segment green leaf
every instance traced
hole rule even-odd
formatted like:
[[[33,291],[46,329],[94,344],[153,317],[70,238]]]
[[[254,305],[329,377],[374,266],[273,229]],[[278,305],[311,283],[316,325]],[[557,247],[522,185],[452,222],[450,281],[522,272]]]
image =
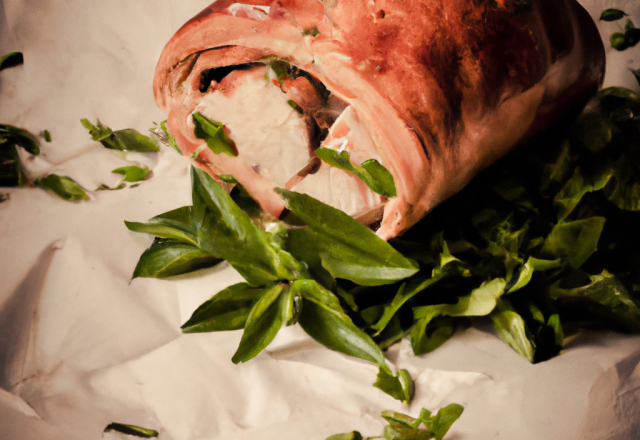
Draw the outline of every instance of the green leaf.
[[[640,29],[636,28],[630,28],[625,31],[624,36],[624,43],[627,48],[636,46],[640,40]]]
[[[596,316],[600,316],[617,326],[633,332],[640,332],[640,309],[627,290],[617,277],[605,270],[601,274],[590,276],[591,283],[587,285],[570,289],[561,288],[557,283],[550,288],[549,294],[552,299],[558,299],[567,302],[577,301],[593,305],[590,309]]]
[[[337,297],[314,280],[299,280],[292,283],[291,289],[295,296],[300,296],[303,300],[302,310],[298,320],[302,328],[314,339],[329,349],[374,363],[386,368],[386,360],[381,350],[369,336],[353,324],[351,320],[344,312]]]
[[[554,202],[557,208],[558,220],[564,220],[575,208],[585,194],[603,189],[610,179],[612,175],[611,170],[606,170],[600,173],[591,179],[586,179],[578,166],[569,180],[556,196]]]
[[[498,303],[497,307],[490,315],[492,321],[494,326],[500,335],[513,349],[531,362],[534,362],[535,347],[535,343],[526,325],[524,320],[514,309],[509,301],[505,299],[501,299]]]
[[[150,429],[144,428],[138,426],[118,423],[110,423],[104,430],[104,432],[116,431],[125,434],[143,438],[151,438],[156,437],[159,435],[158,431]]]
[[[310,278],[306,268],[290,254],[274,245],[270,237],[269,233],[259,230],[247,215],[237,205],[218,183],[204,171],[192,167],[192,177],[194,197],[194,208],[201,204],[206,206],[210,212],[210,223],[207,224],[201,240],[201,247],[227,260],[252,286],[267,285],[280,281],[304,278]]]
[[[416,262],[406,258],[365,226],[359,223],[343,212],[322,203],[308,196],[283,189],[275,189],[283,197],[288,208],[308,225],[309,230],[320,236],[312,240],[310,244],[315,246],[314,250],[320,257],[324,268],[335,278],[344,278],[362,285],[376,285],[392,283],[411,276],[419,270]]]
[[[23,187],[27,186],[28,179],[21,165],[20,158],[16,149],[16,146],[12,144],[4,145],[0,144],[0,187],[8,187],[19,186]]]
[[[215,295],[196,309],[190,318],[181,328],[184,333],[193,333],[235,330],[244,328],[250,313],[256,303],[270,288],[253,287],[246,283],[240,283],[228,287]]]
[[[429,318],[430,317],[421,318],[415,321],[411,329],[411,340],[413,352],[417,355],[429,353],[438,348],[452,336],[454,332],[454,323],[452,318],[447,316],[439,316],[441,317]]]
[[[336,434],[329,437],[325,440],[364,440],[361,434],[357,431],[353,431],[349,433],[340,434]]]
[[[411,334],[422,338],[426,330],[429,323],[436,317],[445,316],[457,317],[462,316],[485,316],[492,312],[496,305],[498,300],[504,293],[506,285],[506,281],[501,278],[497,278],[488,282],[484,282],[481,286],[475,289],[468,295],[458,298],[457,304],[443,304],[414,307],[414,321],[418,321],[419,326]],[[419,339],[418,341],[413,341],[412,344],[415,355],[420,354],[428,342],[423,342]],[[448,332],[447,326],[445,331]]]
[[[454,422],[460,417],[464,410],[462,406],[458,404],[451,404],[438,410],[437,414],[432,419],[433,421],[431,427],[427,427],[433,432],[435,440],[442,440]]]
[[[311,276],[326,288],[332,290],[336,284],[336,280],[332,276],[322,265],[322,261],[317,249],[322,247],[321,241],[323,240],[322,236],[306,229],[292,229],[287,233],[285,248],[298,260],[305,263]]]
[[[583,147],[590,151],[595,152],[601,151],[609,145],[613,138],[613,133],[615,130],[615,126],[611,120],[598,113],[584,113],[576,120],[571,129],[571,133],[572,139],[576,141]]]
[[[388,368],[380,366],[376,382],[375,381],[374,386],[397,400],[402,401],[405,405],[409,405],[414,393],[414,385],[412,380],[408,371],[403,369],[398,371],[397,376],[394,376]]]
[[[640,211],[640,173],[637,166],[629,161],[628,157],[624,156],[616,161],[613,166],[613,178],[610,185],[606,186],[604,192],[609,200],[621,209],[631,211]]]
[[[466,270],[459,260],[450,255],[447,243],[443,241],[443,251],[440,255],[440,264],[432,270],[431,277],[420,276],[403,283],[391,303],[385,307],[383,314],[379,321],[370,328],[376,331],[375,335],[380,334],[384,329],[398,310],[408,301],[416,295],[446,276],[466,274]]]
[[[166,240],[156,240],[149,249],[142,254],[133,273],[132,280],[139,277],[156,278],[165,278],[195,271],[201,269],[211,267],[222,261],[209,253],[192,245],[178,241]]]
[[[50,132],[48,130],[44,130],[43,133],[43,137],[47,143],[48,143],[52,142],[52,138]]]
[[[113,170],[112,173],[121,174],[125,176],[123,181],[130,182],[136,182],[143,181],[147,176],[150,172],[149,168],[145,166],[141,167],[133,165],[127,166],[118,168]]]
[[[48,191],[53,194],[54,194],[67,201],[72,201],[87,200],[88,196],[84,190],[74,181],[70,178],[54,174],[50,174],[43,178],[39,178],[34,181],[35,185]]]
[[[17,66],[23,64],[24,61],[22,52],[12,52],[0,57],[0,71],[4,70],[4,69]]]
[[[228,156],[234,157],[238,155],[238,152],[234,142],[225,134],[222,123],[210,120],[200,114],[200,113],[196,112],[192,114],[194,124],[194,134],[196,138],[204,140],[209,148],[216,154],[226,153]],[[197,157],[198,149],[193,158]]]
[[[624,27],[625,31],[635,28],[635,26],[632,20],[628,19],[625,21],[625,25]]]
[[[162,238],[173,239],[199,247],[200,243],[198,236],[198,223],[197,215],[192,207],[182,207],[154,217],[146,223],[125,221],[125,224],[129,230],[136,232],[148,233]]]
[[[349,172],[353,174],[365,183],[373,192],[388,197],[394,197],[397,195],[393,177],[389,171],[375,159],[370,159],[362,163],[360,167],[353,165],[350,160],[350,154],[346,151],[340,151],[328,148],[319,148],[314,152],[319,158],[329,165]]]
[[[626,42],[625,33],[618,32],[614,33],[610,36],[610,43],[613,48],[619,51],[623,51],[628,48],[628,46]]]
[[[26,130],[13,126],[4,124],[0,124],[0,146],[6,142],[21,147],[30,154],[37,155],[41,152],[39,148],[40,143],[36,137]]]
[[[123,151],[149,152],[158,151],[158,146],[152,140],[133,129],[127,129],[119,130],[114,132],[111,128],[104,126],[98,119],[96,127],[87,119],[82,119],[81,122],[85,128],[89,131],[94,141],[99,141],[105,148]]]
[[[563,223],[556,224],[543,244],[542,253],[553,258],[564,258],[574,268],[578,268],[596,251],[599,238],[606,220],[602,217],[592,217],[586,219]]]
[[[279,284],[266,290],[254,306],[248,316],[244,328],[244,332],[239,346],[231,361],[235,364],[242,362],[246,362],[259,354],[273,340],[285,321],[292,317],[293,298],[291,290],[285,285]]]
[[[177,143],[177,142],[174,137],[170,133],[167,125],[167,121],[166,120],[160,123],[160,127],[164,136],[162,136],[166,138],[166,144],[176,150],[179,154],[183,155],[183,153]],[[163,140],[164,142],[164,139],[160,139]]]
[[[612,9],[607,9],[602,12],[600,18],[600,20],[609,21],[615,21],[620,19],[627,15],[629,15],[622,11],[623,10],[616,9],[610,8]]]

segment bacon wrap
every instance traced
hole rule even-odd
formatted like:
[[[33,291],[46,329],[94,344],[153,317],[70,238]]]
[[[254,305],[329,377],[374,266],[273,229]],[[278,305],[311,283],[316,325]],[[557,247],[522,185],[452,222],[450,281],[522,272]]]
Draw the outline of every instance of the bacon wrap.
[[[160,58],[154,78],[154,91],[157,103],[168,115],[168,127],[185,153],[194,152],[202,141],[195,138],[190,116],[202,97],[199,87],[202,72],[209,68],[254,62],[266,56],[276,56],[309,73],[355,110],[373,141],[384,166],[393,174],[398,194],[385,204],[378,235],[385,239],[395,237],[414,224],[433,207],[462,188],[479,172],[520,142],[546,126],[571,107],[584,102],[600,85],[604,72],[604,47],[594,23],[584,9],[574,0],[282,0],[278,2],[250,0],[245,4],[269,7],[268,13],[231,13],[227,8],[235,3],[230,0],[218,0],[183,26],[168,43]],[[214,174],[229,173],[241,182],[266,211],[278,216],[285,206],[272,190],[275,185],[237,159],[205,149],[196,158]]]

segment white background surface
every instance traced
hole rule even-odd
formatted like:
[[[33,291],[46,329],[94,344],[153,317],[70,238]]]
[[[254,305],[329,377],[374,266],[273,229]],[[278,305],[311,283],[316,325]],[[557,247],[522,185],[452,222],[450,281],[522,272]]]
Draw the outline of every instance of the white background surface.
[[[415,358],[406,343],[392,350],[391,360],[411,372],[418,386],[415,401],[408,409],[373,387],[376,367],[329,351],[308,339],[298,327],[285,328],[267,351],[246,364],[235,366],[229,361],[240,339],[240,332],[182,336],[178,328],[201,302],[240,277],[227,267],[165,281],[129,278],[138,258],[152,238],[126,230],[122,220],[142,221],[173,208],[190,204],[188,162],[166,149],[159,154],[135,155],[127,158],[154,166],[154,176],[136,188],[93,193],[91,201],[76,203],[63,202],[38,189],[1,189],[11,197],[0,206],[0,440],[100,439],[105,426],[114,421],[158,429],[162,440],[230,439],[323,439],[330,434],[358,429],[365,435],[379,435],[383,425],[378,413],[388,408],[416,415],[422,406],[432,410],[456,401],[467,408],[448,436],[449,440],[520,439],[640,439],[640,338],[609,334],[583,334],[569,341],[560,357],[532,366],[499,339],[484,322],[462,331],[432,354]],[[143,132],[164,118],[153,102],[151,83],[155,63],[165,43],[182,23],[205,7],[209,1],[149,0],[110,0],[106,2],[35,0],[6,0],[0,3],[0,53],[23,51],[25,65],[0,72],[0,122],[21,126],[37,134],[48,128],[54,141],[43,145],[43,157],[29,167],[37,174],[51,166],[93,190],[102,182],[114,186],[118,179],[109,171],[127,162],[92,142],[79,119],[98,119],[115,129],[133,127]],[[640,68],[640,45],[622,53],[608,48],[609,69],[604,83],[639,88],[628,68]],[[586,5],[595,17],[606,7],[623,8],[640,27],[640,5],[635,1],[593,1]],[[618,30],[616,22],[598,24],[605,37]]]

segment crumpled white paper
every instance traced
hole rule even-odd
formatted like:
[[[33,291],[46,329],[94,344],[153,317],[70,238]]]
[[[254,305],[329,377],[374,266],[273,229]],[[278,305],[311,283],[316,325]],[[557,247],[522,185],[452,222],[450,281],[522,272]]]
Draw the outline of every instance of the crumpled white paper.
[[[162,440],[322,439],[334,433],[359,430],[365,435],[378,435],[384,426],[379,412],[388,409],[417,414],[422,406],[433,410],[456,401],[466,409],[447,437],[452,440],[517,439],[634,439],[640,437],[640,338],[607,333],[583,333],[568,342],[560,357],[533,366],[501,341],[485,321],[459,332],[434,353],[415,358],[406,341],[388,351],[391,362],[410,371],[417,385],[415,400],[408,409],[372,386],[377,373],[375,366],[328,351],[307,337],[299,327],[285,327],[266,351],[248,363],[235,366],[230,361],[240,339],[240,332],[182,335],[178,328],[199,304],[229,284],[241,281],[238,273],[224,266],[169,280],[129,279],[138,258],[152,238],[126,230],[122,220],[143,221],[157,214],[191,203],[187,160],[166,149],[155,155],[120,157],[94,143],[79,122],[80,118],[98,119],[115,129],[133,127],[143,132],[164,118],[154,105],[150,82],[160,50],[180,25],[207,5],[209,0],[112,0],[105,2],[34,0],[5,0],[0,3],[0,52],[23,51],[26,64],[0,73],[0,122],[22,126],[36,133],[49,129],[54,142],[42,144],[43,157],[29,166],[34,175],[53,171],[73,177],[90,190],[104,183],[112,187],[121,179],[110,171],[131,161],[152,166],[154,177],[133,188],[93,193],[92,201],[77,203],[64,202],[39,189],[1,189],[11,197],[0,206],[0,438],[4,440],[86,440],[123,437],[101,432],[112,421],[158,429]],[[604,83],[638,88],[628,68],[638,68],[639,46],[621,53],[608,48],[609,69]],[[609,6],[621,8],[640,26],[640,6],[634,1],[583,0],[593,17]],[[599,27],[605,39],[616,30],[614,24],[601,22]]]

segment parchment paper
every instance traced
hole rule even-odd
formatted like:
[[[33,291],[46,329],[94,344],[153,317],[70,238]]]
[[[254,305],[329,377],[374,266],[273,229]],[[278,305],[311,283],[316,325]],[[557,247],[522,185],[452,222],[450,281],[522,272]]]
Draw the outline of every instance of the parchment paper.
[[[25,65],[0,72],[0,122],[21,126],[37,134],[48,128],[54,142],[42,144],[43,156],[27,164],[33,176],[52,171],[71,176],[91,191],[102,183],[114,186],[120,179],[110,171],[131,161],[152,166],[154,177],[131,189],[94,192],[89,202],[67,203],[39,189],[0,189],[11,197],[0,205],[0,440],[86,440],[123,437],[101,432],[112,421],[158,429],[162,440],[323,439],[335,433],[359,430],[365,435],[380,435],[382,428],[381,410],[390,409],[417,415],[422,407],[433,410],[452,402],[463,404],[466,410],[446,438],[451,440],[520,439],[640,439],[640,338],[609,333],[583,333],[570,340],[559,357],[533,366],[501,341],[485,320],[459,332],[434,353],[415,358],[406,341],[388,351],[392,363],[411,372],[417,383],[416,399],[408,409],[373,387],[375,366],[328,351],[311,340],[297,327],[286,327],[267,350],[248,363],[236,366],[230,360],[240,338],[240,332],[182,335],[178,328],[201,302],[240,278],[228,265],[169,280],[130,279],[138,258],[152,238],[126,230],[122,220],[143,221],[167,210],[190,204],[189,161],[164,148],[159,154],[115,155],[93,142],[78,120],[100,120],[115,129],[134,127],[142,132],[165,118],[152,102],[151,79],[160,50],[180,25],[207,5],[208,0],[111,0],[104,2],[36,0],[5,0],[0,3],[0,54],[16,50],[24,52]],[[639,69],[639,46],[622,53],[608,48],[609,69],[604,84],[639,88],[629,68]],[[583,1],[594,18],[607,7],[622,8],[640,26],[640,5],[635,1]],[[617,30],[615,23],[599,23],[604,39]]]

